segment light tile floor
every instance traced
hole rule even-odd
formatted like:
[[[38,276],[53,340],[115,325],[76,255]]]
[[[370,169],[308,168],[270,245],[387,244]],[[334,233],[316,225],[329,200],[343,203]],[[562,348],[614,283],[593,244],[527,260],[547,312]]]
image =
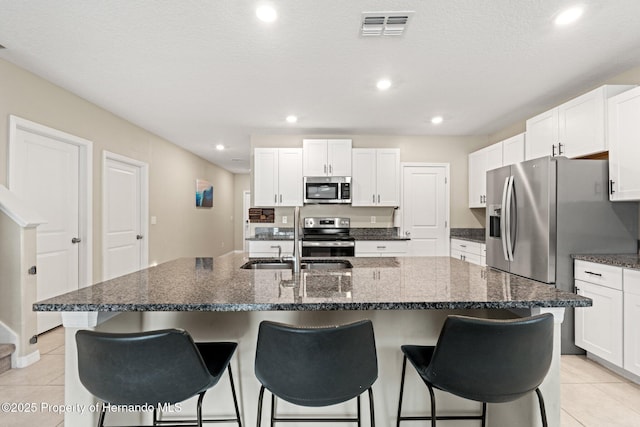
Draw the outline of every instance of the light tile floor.
[[[622,426],[635,427],[640,426],[640,386],[621,377],[583,356],[561,356],[561,373],[562,427],[615,427]],[[52,406],[62,404],[64,400],[64,332],[61,327],[39,336],[40,361],[24,369],[14,369],[0,375],[0,403],[8,402],[35,403],[37,410],[33,413],[0,412],[0,427],[20,427],[24,426],[51,427],[63,426],[63,415],[42,407],[43,404]]]

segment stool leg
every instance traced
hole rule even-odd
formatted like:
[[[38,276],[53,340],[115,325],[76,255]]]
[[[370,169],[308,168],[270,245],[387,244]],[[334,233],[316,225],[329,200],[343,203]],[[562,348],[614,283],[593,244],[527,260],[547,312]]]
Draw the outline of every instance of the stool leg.
[[[262,406],[264,394],[265,387],[261,386],[259,394],[258,406],[257,423],[257,427],[260,427],[261,425]]]
[[[276,403],[276,399],[274,394],[272,392],[271,399],[271,418],[270,427],[274,427],[275,425],[275,414],[276,410],[275,409]]]
[[[369,394],[370,412],[371,427],[375,427],[375,415],[374,411],[373,394],[371,386],[368,390]]]
[[[547,422],[545,406],[543,397],[541,392],[538,387],[535,390],[538,397],[539,404],[540,408],[541,416],[543,427],[547,427],[548,426]]]
[[[241,419],[239,409],[238,403],[236,395],[231,367],[232,366],[228,365],[228,371],[230,382],[232,394],[238,425],[240,427],[242,427]]]
[[[401,411],[403,396],[404,383],[405,379],[406,367],[407,359],[406,354],[403,358],[403,361],[401,377],[400,391],[399,398],[398,410],[396,427],[400,427],[401,415]]]
[[[482,416],[481,427],[485,427],[486,425],[486,417],[487,403],[485,402],[483,402],[482,407]]]
[[[358,395],[356,399],[357,403],[357,426],[360,427],[361,427],[361,408],[360,395]]]
[[[197,403],[197,425],[198,427],[202,427],[202,403],[205,393],[206,392],[199,393],[199,397]]]
[[[103,427],[104,425],[105,413],[106,413],[105,409],[104,404],[100,405],[102,406],[98,421],[97,426],[98,427]]]
[[[429,391],[431,403],[431,425],[432,427],[436,427],[436,408],[435,395],[433,389],[433,388],[430,384],[426,383],[427,386]]]

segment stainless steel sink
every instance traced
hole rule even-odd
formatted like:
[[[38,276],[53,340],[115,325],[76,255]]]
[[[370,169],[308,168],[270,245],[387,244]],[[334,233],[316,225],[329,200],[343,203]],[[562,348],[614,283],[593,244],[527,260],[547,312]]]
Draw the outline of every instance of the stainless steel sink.
[[[269,260],[252,260],[244,264],[239,268],[244,269],[292,269],[293,263],[289,261]]]
[[[350,262],[346,260],[323,259],[321,260],[306,260],[301,263],[301,269],[325,269],[329,270],[354,268]],[[274,260],[268,259],[270,260],[251,260],[241,266],[242,269],[292,269],[293,265],[293,261],[286,261]]]

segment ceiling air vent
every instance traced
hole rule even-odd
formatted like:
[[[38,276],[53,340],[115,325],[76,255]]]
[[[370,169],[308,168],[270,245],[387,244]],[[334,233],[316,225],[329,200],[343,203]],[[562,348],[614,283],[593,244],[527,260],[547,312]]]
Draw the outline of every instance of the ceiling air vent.
[[[403,35],[406,29],[413,12],[364,12],[362,15],[361,29],[360,34],[365,37],[376,36],[399,36]]]

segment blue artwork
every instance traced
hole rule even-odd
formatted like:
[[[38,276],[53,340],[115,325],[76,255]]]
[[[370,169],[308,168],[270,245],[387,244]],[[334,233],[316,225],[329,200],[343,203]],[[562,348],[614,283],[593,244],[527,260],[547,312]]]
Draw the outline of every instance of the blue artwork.
[[[213,186],[208,181],[204,180],[196,179],[196,207],[207,207],[211,208],[213,205]]]

